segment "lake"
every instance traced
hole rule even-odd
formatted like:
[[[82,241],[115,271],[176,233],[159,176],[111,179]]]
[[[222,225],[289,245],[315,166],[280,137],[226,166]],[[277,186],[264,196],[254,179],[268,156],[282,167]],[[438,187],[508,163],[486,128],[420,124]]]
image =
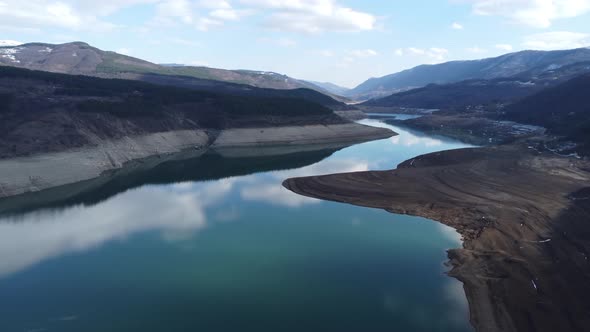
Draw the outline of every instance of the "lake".
[[[391,128],[401,135],[392,138],[356,145],[348,148],[301,152],[285,156],[227,158],[214,154],[174,162],[117,179],[98,189],[62,202],[40,203],[16,213],[0,216],[0,331],[258,331],[360,331],[472,331],[468,319],[468,308],[461,282],[445,275],[446,250],[461,246],[459,236],[453,229],[423,218],[391,214],[385,211],[316,200],[292,194],[280,185],[288,177],[355,171],[392,169],[401,162],[420,154],[468,146],[457,141],[387,125],[377,119],[367,119],[361,123]]]

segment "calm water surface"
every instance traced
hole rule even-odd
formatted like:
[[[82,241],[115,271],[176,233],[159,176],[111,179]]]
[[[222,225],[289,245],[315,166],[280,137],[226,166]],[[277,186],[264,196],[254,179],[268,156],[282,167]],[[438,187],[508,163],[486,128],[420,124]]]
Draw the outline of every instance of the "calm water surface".
[[[172,164],[125,179],[66,204],[0,217],[0,331],[228,331],[339,331],[470,331],[466,301],[461,283],[445,275],[446,249],[461,245],[455,230],[425,219],[391,214],[384,211],[310,199],[296,195],[282,188],[281,183],[287,177],[392,168],[402,161],[423,153],[465,147],[463,143],[388,126],[377,120],[364,120],[369,124],[394,128],[400,135],[389,139],[362,144],[337,151],[329,150],[278,157],[227,159],[214,155]]]

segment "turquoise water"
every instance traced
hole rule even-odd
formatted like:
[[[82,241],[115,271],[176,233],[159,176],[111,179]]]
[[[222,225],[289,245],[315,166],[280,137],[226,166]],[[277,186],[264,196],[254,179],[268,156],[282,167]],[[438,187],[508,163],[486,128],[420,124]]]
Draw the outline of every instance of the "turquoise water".
[[[402,161],[423,153],[465,147],[459,142],[388,126],[377,120],[364,120],[368,124],[394,128],[400,135],[389,139],[361,144],[340,150],[301,153],[283,157],[225,159],[219,156],[205,156],[196,160],[180,161],[126,179],[68,202],[0,218],[0,331],[408,331],[471,331],[462,283],[445,275],[446,249],[461,246],[455,230],[425,219],[391,214],[384,211],[304,198],[282,188],[281,182],[288,177],[374,169],[391,169]]]

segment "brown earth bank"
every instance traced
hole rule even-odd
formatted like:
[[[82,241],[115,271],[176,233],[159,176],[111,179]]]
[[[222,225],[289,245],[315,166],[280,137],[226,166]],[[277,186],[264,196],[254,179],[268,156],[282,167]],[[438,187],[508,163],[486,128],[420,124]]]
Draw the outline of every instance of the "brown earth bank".
[[[522,142],[508,145],[454,150],[420,156],[400,164],[396,170],[351,173],[288,179],[284,183],[285,187],[301,195],[364,206],[385,209],[390,212],[427,217],[455,228],[463,237],[463,248],[450,250],[448,256],[453,267],[449,274],[463,282],[470,309],[471,322],[477,331],[590,331],[590,265],[588,259],[590,252],[590,162],[538,152]]]

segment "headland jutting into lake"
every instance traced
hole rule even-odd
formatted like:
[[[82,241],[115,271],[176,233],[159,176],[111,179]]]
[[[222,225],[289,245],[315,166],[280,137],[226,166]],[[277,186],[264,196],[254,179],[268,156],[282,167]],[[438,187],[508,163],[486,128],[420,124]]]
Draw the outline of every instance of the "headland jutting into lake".
[[[463,248],[450,250],[448,254],[453,268],[450,274],[463,282],[470,306],[471,320],[477,331],[583,331],[590,324],[590,304],[586,300],[590,294],[589,234],[587,224],[590,219],[590,161],[559,156],[550,151],[539,151],[544,142],[542,137],[518,141],[512,144],[438,152],[412,158],[400,164],[395,170],[360,172],[287,179],[283,184],[286,188],[305,196],[383,209],[391,212],[426,217],[453,227],[463,236]]]

